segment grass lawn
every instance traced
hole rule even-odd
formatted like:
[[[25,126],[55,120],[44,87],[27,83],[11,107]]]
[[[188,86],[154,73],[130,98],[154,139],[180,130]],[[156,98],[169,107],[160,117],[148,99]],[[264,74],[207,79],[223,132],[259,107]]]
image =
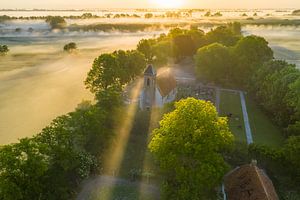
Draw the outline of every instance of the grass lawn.
[[[221,91],[220,96],[220,112],[221,116],[228,116],[229,114],[233,114],[232,115],[229,119],[229,126],[232,132],[235,136],[237,140],[244,142],[246,142],[246,137],[244,125],[243,117],[239,93],[225,91]]]
[[[156,200],[158,196],[154,194],[149,192],[142,192],[138,186],[130,185],[116,185],[114,186],[104,186],[93,192],[89,194],[88,199],[89,200]]]
[[[279,129],[275,126],[274,126],[270,120],[259,108],[255,103],[255,102],[248,97],[246,95],[246,101],[249,120],[252,133],[253,139],[255,143],[260,144],[272,146],[279,146],[283,144],[284,138],[282,134]]]

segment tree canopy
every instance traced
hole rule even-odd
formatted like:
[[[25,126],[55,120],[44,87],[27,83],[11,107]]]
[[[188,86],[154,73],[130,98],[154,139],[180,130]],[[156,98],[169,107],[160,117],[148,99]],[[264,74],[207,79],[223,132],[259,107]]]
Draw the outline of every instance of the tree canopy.
[[[48,16],[46,19],[46,21],[50,26],[53,29],[57,29],[64,28],[67,24],[64,18],[60,16]]]
[[[63,49],[63,50],[67,52],[71,52],[77,49],[77,47],[76,43],[72,42],[67,44],[66,44]]]
[[[212,103],[192,98],[188,98],[175,103],[175,110],[170,113],[166,114],[160,122],[160,127],[153,131],[153,136],[149,145],[150,150],[158,161],[165,176],[165,182],[164,191],[166,199],[206,199],[215,186],[219,184],[228,167],[220,153],[221,151],[230,147],[233,141],[233,136],[229,130],[226,118],[219,117],[215,108]]]
[[[218,43],[215,43],[210,45],[202,47],[203,48],[198,49],[197,53],[195,56],[195,61],[197,68],[196,67],[197,76],[204,80],[211,81],[215,83],[225,83],[231,78],[233,73],[232,69],[232,65],[233,65],[231,53],[229,48],[223,45]]]
[[[8,53],[9,51],[9,49],[7,45],[0,45],[0,55],[4,55]]]
[[[132,80],[144,70],[146,63],[144,55],[139,52],[135,50],[127,51],[120,50],[112,53],[108,53],[102,54],[97,58],[94,61],[92,68],[89,72],[87,77],[85,81],[86,87],[92,91],[90,92],[97,93],[107,89],[111,87],[120,86],[128,83]]]

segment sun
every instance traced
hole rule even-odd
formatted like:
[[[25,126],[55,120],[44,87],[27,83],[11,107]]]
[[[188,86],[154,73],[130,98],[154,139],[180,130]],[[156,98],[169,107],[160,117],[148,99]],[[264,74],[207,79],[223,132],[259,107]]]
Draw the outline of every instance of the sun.
[[[152,0],[156,5],[157,7],[162,8],[178,8],[182,6],[184,2],[184,0]]]

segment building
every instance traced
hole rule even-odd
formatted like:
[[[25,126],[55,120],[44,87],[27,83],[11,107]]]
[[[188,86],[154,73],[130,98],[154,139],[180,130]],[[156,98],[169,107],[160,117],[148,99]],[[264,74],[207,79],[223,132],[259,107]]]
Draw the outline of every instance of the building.
[[[225,189],[224,199],[231,200],[279,200],[271,180],[268,177],[263,170],[258,168],[256,165],[256,161],[252,161],[252,163],[241,166],[236,168],[227,174],[224,178],[224,191]]]
[[[156,71],[152,65],[148,65],[144,73],[144,84],[140,97],[140,108],[143,110],[149,109],[152,107],[161,107],[166,103],[167,103],[171,102],[175,100],[177,91],[176,82],[175,78],[171,70],[165,70],[160,73],[157,75]]]

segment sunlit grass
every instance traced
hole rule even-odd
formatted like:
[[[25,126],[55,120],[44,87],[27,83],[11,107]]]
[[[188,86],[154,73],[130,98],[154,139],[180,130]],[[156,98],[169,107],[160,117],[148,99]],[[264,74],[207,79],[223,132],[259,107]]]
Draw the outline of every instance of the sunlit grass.
[[[230,92],[226,91],[221,91],[220,100],[220,110],[221,116],[226,116],[231,114],[232,115],[229,119],[229,125],[230,129],[238,141],[246,142],[246,136],[243,118],[243,115],[241,105],[240,97],[239,93]]]
[[[247,107],[250,123],[251,128],[254,142],[263,145],[267,145],[271,146],[278,147],[283,144],[284,138],[279,128],[275,126],[265,114],[259,108],[255,103],[255,102],[248,97],[246,99]]]
[[[124,157],[124,153],[127,146],[128,141],[131,131],[133,125],[133,121],[138,108],[138,104],[130,104],[125,110],[124,116],[119,125],[116,129],[116,135],[117,135],[108,152],[104,161],[104,170],[114,176],[118,176],[120,171],[121,163]],[[135,99],[139,96],[142,86],[142,80],[141,81],[140,79],[134,88],[133,87],[131,99]],[[113,190],[109,191],[108,191],[105,199],[111,199],[111,198],[113,194]]]

